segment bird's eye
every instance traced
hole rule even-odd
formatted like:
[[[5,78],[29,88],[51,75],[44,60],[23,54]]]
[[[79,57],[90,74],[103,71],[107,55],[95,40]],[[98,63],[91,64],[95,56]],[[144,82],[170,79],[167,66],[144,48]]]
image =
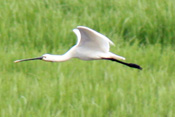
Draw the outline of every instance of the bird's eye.
[[[46,58],[46,56],[43,56],[43,58]]]

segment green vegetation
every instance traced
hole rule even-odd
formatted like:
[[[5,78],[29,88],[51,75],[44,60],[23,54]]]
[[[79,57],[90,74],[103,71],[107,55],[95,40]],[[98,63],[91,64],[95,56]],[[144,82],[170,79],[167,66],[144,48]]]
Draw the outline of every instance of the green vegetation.
[[[88,0],[54,0],[50,1],[46,0],[2,0],[0,3],[0,78],[0,116],[3,117],[78,117],[141,117],[154,117],[158,116],[163,117],[173,117],[175,114],[175,71],[175,64],[174,60],[175,56],[174,42],[175,36],[175,6],[175,1],[171,0],[159,0],[155,1],[147,0],[103,0],[90,1]],[[143,67],[142,71],[130,68],[114,62],[102,60],[100,61],[81,61],[77,59],[73,59],[69,61],[61,63],[52,63],[40,61],[34,61],[15,64],[14,60],[23,58],[38,57],[45,53],[60,54],[65,52],[76,43],[76,37],[71,30],[80,24],[94,29],[110,38],[116,45],[111,47],[111,51],[119,55],[126,57],[127,61],[139,64]]]

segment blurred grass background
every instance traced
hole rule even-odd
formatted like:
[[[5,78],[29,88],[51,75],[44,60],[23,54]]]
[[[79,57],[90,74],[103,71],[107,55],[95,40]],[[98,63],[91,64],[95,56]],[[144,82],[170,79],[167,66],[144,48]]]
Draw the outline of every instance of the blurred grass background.
[[[175,61],[174,63],[175,53],[174,42],[175,36],[175,6],[175,1],[171,0],[159,0],[155,1],[147,0],[109,0],[105,1],[101,0],[92,1],[84,0],[51,0],[2,0],[0,3],[0,85],[0,116],[5,117],[11,116],[12,117],[56,117],[61,116],[76,117],[80,116],[91,117],[101,117],[105,116],[113,117],[117,116],[121,117],[132,116],[149,116],[153,117],[158,116],[165,116],[172,117],[175,113],[175,82],[174,77]],[[17,59],[35,57],[40,56],[45,53],[59,54],[63,54],[72,46],[76,43],[76,37],[72,29],[79,25],[83,25],[94,29],[110,38],[116,45],[111,47],[111,51],[126,58],[128,62],[132,62],[141,65],[144,69],[140,71],[123,66],[114,62],[106,61],[82,61],[75,59],[61,63],[50,63],[39,61],[34,61],[15,64],[12,62]]]

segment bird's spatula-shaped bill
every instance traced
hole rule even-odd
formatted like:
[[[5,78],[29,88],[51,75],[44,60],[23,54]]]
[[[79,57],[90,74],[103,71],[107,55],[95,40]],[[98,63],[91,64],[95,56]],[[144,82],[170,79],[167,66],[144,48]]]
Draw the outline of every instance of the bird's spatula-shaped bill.
[[[13,61],[16,63],[25,61],[36,60],[42,60],[43,58],[43,56],[39,57],[26,59],[24,59]]]

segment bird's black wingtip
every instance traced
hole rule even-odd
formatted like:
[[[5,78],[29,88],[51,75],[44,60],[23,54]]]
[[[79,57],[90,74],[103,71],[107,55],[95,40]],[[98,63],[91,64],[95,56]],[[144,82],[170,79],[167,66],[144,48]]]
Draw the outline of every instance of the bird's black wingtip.
[[[139,66],[138,70],[139,69],[142,70],[143,68]]]
[[[134,68],[142,70],[143,68],[140,66],[136,64],[130,63],[129,62],[128,66]]]

